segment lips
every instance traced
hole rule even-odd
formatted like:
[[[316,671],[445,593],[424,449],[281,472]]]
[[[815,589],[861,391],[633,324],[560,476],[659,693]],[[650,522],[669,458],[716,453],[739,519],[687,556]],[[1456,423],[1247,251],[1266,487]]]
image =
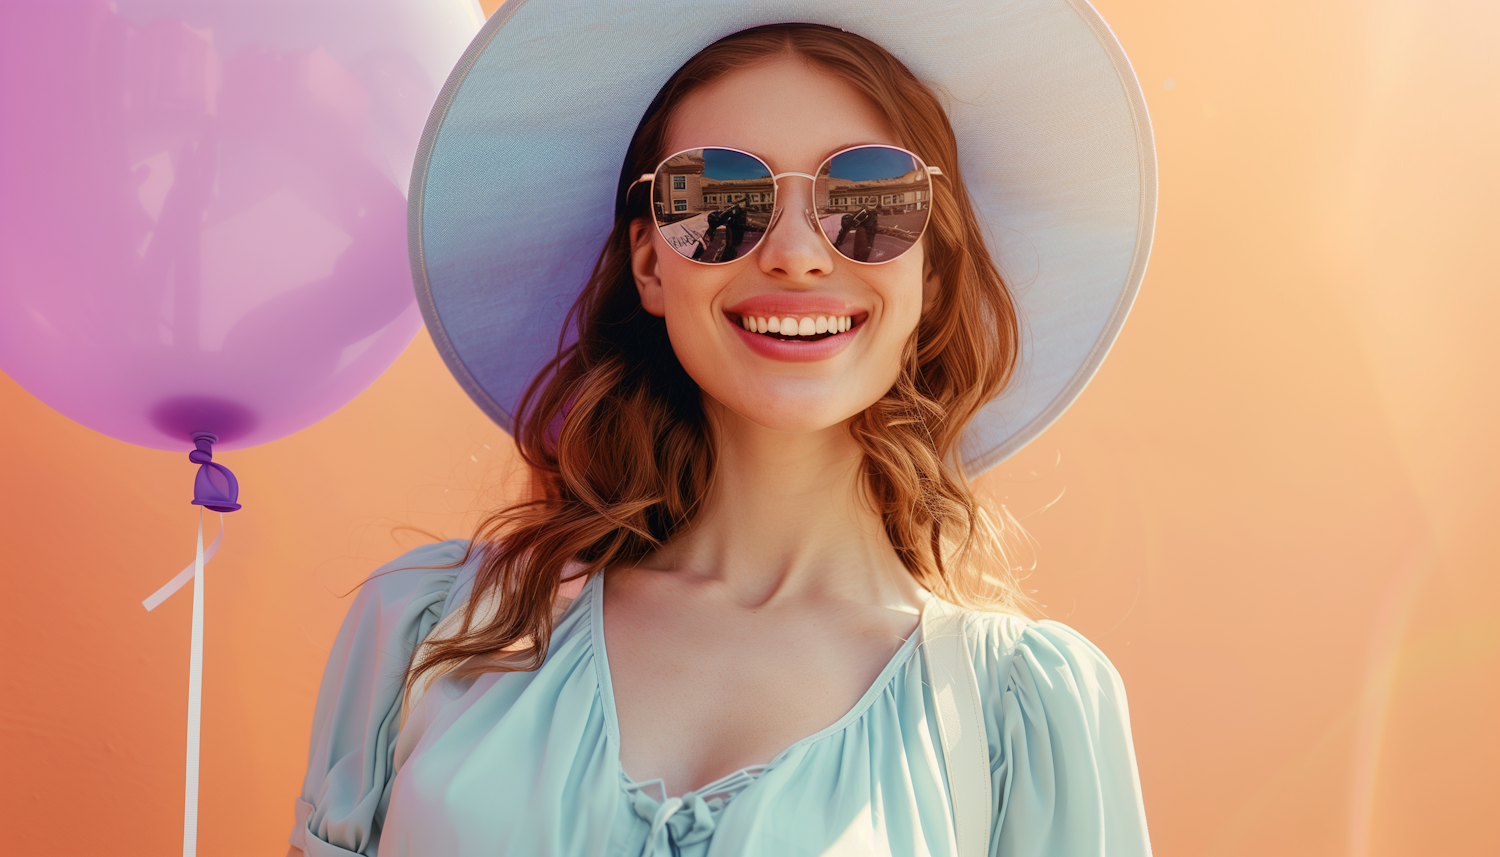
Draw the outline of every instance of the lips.
[[[825,359],[843,350],[858,333],[870,313],[867,309],[830,295],[776,293],[753,296],[725,308],[724,314],[728,322],[736,327],[740,336],[757,354],[777,360],[799,362]]]
[[[740,318],[727,317],[726,322],[732,324],[738,337],[757,355],[782,362],[812,362],[830,358],[844,350],[862,331],[861,318],[849,317],[852,326],[843,331],[827,331],[804,336],[800,333],[788,336],[780,332],[772,333],[750,332]],[[797,326],[800,331],[800,319]]]

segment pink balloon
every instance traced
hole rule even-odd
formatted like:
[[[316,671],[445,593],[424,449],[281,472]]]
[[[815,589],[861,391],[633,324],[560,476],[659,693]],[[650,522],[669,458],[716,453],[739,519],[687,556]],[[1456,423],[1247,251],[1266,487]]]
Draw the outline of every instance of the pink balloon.
[[[218,434],[217,449],[251,446],[294,432],[330,414],[365,388],[399,355],[421,326],[407,259],[405,194],[417,142],[438,88],[483,20],[473,0],[301,0],[281,3],[208,0],[0,0],[0,368],[42,401],[91,428],[136,444],[186,450],[195,430]]]

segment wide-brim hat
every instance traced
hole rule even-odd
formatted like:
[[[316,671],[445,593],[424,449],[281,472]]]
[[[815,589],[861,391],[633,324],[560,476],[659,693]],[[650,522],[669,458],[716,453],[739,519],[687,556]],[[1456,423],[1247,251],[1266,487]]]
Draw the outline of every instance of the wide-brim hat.
[[[1100,365],[1128,314],[1147,265],[1156,209],[1156,159],[1144,98],[1128,60],[1104,21],[1085,0],[851,0],[738,0],[507,0],[482,29],[446,82],[435,104],[416,158],[409,204],[410,249],[416,290],[431,336],[461,386],[488,415],[510,432],[521,393],[556,350],[565,315],[581,291],[613,226],[617,184],[630,138],[659,88],[685,61],[719,38],[766,23],[803,22],[836,26],[879,43],[906,65],[942,99],[957,136],[962,173],[1021,318],[1021,357],[1012,383],[971,424],[960,451],[967,473],[976,474],[994,465],[1040,434],[1077,397]]]

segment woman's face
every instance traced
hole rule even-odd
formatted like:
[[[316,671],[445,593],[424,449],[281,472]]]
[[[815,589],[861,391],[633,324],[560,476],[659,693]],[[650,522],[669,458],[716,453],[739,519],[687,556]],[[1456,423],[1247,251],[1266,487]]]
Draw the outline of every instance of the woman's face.
[[[777,204],[783,211],[773,227],[748,256],[726,264],[706,265],[682,257],[663,241],[650,220],[632,223],[632,264],[644,309],[665,319],[673,349],[686,370],[708,396],[750,422],[782,432],[811,432],[837,425],[870,406],[888,391],[898,376],[901,354],[922,312],[925,266],[921,243],[899,258],[876,266],[850,262],[833,249],[804,213],[813,207],[812,181],[789,175],[777,183]],[[760,156],[777,174],[790,171],[812,173],[827,156],[857,144],[902,145],[877,109],[846,83],[797,59],[776,59],[735,71],[696,91],[680,104],[670,124],[666,152],[709,146],[739,149]],[[814,342],[784,342],[775,334],[748,333],[741,321],[745,317],[852,317],[852,329]]]

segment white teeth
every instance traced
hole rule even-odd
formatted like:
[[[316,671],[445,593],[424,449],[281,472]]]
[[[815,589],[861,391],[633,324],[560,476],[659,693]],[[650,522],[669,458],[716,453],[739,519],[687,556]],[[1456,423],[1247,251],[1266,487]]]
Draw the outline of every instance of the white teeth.
[[[823,316],[795,318],[791,317],[749,317],[741,316],[741,324],[747,331],[761,333],[779,333],[785,336],[805,336],[842,333],[853,328],[852,316]]]

